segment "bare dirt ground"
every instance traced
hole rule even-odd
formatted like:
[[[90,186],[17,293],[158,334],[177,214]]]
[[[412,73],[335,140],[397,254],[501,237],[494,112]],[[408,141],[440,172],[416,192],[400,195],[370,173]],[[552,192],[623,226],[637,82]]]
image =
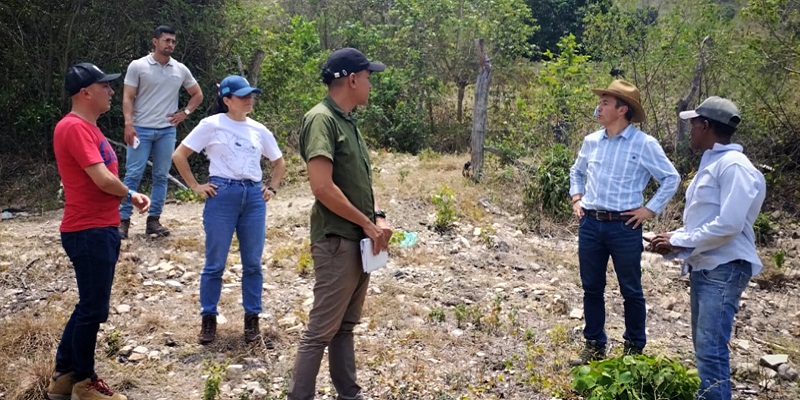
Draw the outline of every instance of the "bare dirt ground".
[[[371,399],[528,399],[579,398],[568,390],[571,379],[567,360],[582,347],[582,300],[577,265],[576,224],[549,227],[547,236],[527,231],[522,211],[518,178],[511,169],[496,170],[479,186],[461,177],[461,166],[468,156],[422,157],[376,153],[373,157],[377,193],[394,229],[419,232],[419,243],[409,248],[393,247],[389,267],[373,273],[362,323],[355,329],[360,382]],[[243,344],[239,257],[235,241],[230,256],[220,308],[223,318],[217,342],[204,348],[195,342],[200,325],[198,291],[204,248],[201,203],[168,204],[161,219],[173,232],[168,238],[152,239],[144,236],[144,216],[134,217],[130,240],[124,241],[116,275],[109,321],[101,327],[96,353],[98,374],[131,399],[201,399],[218,376],[222,399],[284,399],[297,344],[312,302],[313,277],[308,260],[308,213],[313,199],[305,183],[299,182],[283,190],[268,206],[268,233],[265,253],[262,328],[274,346]],[[0,399],[39,399],[50,372],[59,334],[77,298],[73,273],[59,240],[60,211],[0,221]],[[731,344],[733,366],[756,363],[763,354],[784,353],[795,363],[800,355],[800,304],[798,296],[797,226],[787,224],[777,243],[788,254],[782,272],[774,268],[773,249],[763,249],[763,260],[771,271],[753,282],[746,293]],[[678,265],[648,254],[643,261],[644,287],[649,309],[647,354],[664,354],[692,365],[691,349],[688,280],[680,277]],[[736,399],[800,399],[798,384],[778,379],[767,380],[763,370],[744,372],[735,379]],[[606,295],[611,356],[620,353],[623,329],[622,300],[611,267]],[[429,228],[436,210],[430,199],[444,184],[455,191],[457,224],[444,235]],[[318,380],[318,399],[334,399],[325,359]]]

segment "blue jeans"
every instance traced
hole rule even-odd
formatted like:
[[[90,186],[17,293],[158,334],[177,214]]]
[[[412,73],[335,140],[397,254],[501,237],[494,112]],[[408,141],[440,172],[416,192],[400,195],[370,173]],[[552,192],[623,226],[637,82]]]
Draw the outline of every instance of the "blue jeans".
[[[643,250],[641,225],[636,229],[632,229],[632,225],[625,225],[625,221],[600,221],[593,217],[586,215],[580,220],[579,235],[579,255],[580,273],[584,296],[583,300],[585,320],[584,339],[597,341],[597,345],[606,345],[607,337],[604,330],[605,320],[604,292],[606,284],[606,273],[609,256],[611,257],[624,301],[624,310],[625,330],[623,338],[642,348],[646,345],[646,335],[645,331],[646,313],[645,301],[641,283],[641,255]]]
[[[201,315],[218,315],[217,307],[222,287],[222,278],[234,231],[238,237],[242,267],[242,298],[244,311],[249,314],[259,314],[262,310],[261,296],[263,280],[261,259],[265,242],[266,222],[266,203],[263,199],[260,182],[232,180],[212,176],[209,181],[217,186],[216,195],[206,200],[203,215],[203,223],[206,236],[206,259],[204,268],[201,274],[200,291]]]
[[[176,130],[175,126],[158,129],[154,129],[136,126],[135,129],[140,140],[140,144],[136,150],[128,144],[127,149],[124,183],[129,189],[138,190],[149,158],[151,154],[153,159],[152,178],[151,206],[149,212],[149,216],[161,216],[167,193],[168,176],[172,163],[172,154],[175,149],[176,135]],[[133,209],[132,204],[127,199],[121,203],[120,210],[121,219],[130,219]]]
[[[697,399],[712,400],[731,400],[730,365],[728,344],[730,340],[734,317],[739,308],[739,301],[751,277],[751,266],[748,261],[736,260],[716,267],[712,270],[699,270],[690,272],[690,294],[692,325],[692,338],[695,351],[696,363],[701,383]]]
[[[63,373],[73,371],[75,382],[95,377],[94,364],[94,355],[99,325],[107,320],[109,312],[111,290],[120,248],[120,238],[117,227],[105,227],[73,232],[61,233],[62,245],[71,262],[74,269],[78,288],[79,300],[64,329],[56,354],[56,371]]]

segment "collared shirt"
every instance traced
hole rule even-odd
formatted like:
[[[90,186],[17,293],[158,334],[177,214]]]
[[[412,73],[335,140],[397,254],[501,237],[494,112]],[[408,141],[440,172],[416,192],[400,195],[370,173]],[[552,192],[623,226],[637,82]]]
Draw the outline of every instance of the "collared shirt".
[[[585,137],[577,158],[570,170],[570,195],[583,194],[581,201],[583,207],[590,210],[623,211],[639,208],[644,202],[643,192],[651,176],[660,184],[656,193],[645,206],[655,213],[661,212],[678,188],[680,181],[679,174],[664,152],[657,140],[632,125],[628,125],[625,129],[613,138],[609,138],[605,129],[594,132]]]
[[[685,248],[685,250],[669,254],[666,258],[684,258],[683,274],[687,273],[689,264],[693,270],[713,269],[722,264],[741,259],[751,263],[753,276],[759,273],[763,267],[756,250],[753,225],[760,212],[766,193],[766,184],[764,176],[752,164],[742,152],[742,147],[737,144],[724,145],[716,143],[713,148],[704,152],[697,173],[686,191],[686,204],[683,215],[684,226],[674,232],[670,240],[671,245]]]
[[[156,129],[166,128],[172,126],[166,114],[177,112],[179,104],[179,91],[181,86],[187,89],[197,84],[189,69],[183,64],[170,57],[169,61],[164,66],[156,61],[151,54],[131,62],[127,70],[124,81],[124,85],[136,87],[136,97],[134,101],[134,107],[133,122],[135,126]]]
[[[317,156],[328,158],[333,162],[332,178],[333,182],[354,206],[374,221],[374,195],[372,189],[372,171],[366,145],[353,117],[345,114],[341,108],[327,95],[322,101],[305,114],[300,131],[299,145],[301,155],[306,162]],[[366,236],[360,226],[345,219],[330,210],[317,199],[312,207],[310,222],[311,226],[311,242],[315,243],[329,235],[337,235],[352,240],[360,240]]]

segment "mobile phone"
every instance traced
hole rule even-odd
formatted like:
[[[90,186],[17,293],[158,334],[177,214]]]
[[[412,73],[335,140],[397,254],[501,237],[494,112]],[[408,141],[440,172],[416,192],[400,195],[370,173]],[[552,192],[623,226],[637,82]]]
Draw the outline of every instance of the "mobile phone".
[[[137,149],[140,144],[140,141],[137,136],[134,136],[133,141],[132,149]]]

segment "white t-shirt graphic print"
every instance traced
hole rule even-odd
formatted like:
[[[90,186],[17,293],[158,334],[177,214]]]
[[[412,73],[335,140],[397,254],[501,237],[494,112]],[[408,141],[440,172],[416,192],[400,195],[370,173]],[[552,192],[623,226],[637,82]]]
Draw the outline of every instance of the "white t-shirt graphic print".
[[[230,179],[260,181],[263,177],[259,159],[263,156],[273,161],[283,157],[273,134],[262,124],[249,118],[244,121],[237,121],[230,119],[224,112],[203,119],[181,143],[195,152],[205,151],[210,161],[209,175]]]

